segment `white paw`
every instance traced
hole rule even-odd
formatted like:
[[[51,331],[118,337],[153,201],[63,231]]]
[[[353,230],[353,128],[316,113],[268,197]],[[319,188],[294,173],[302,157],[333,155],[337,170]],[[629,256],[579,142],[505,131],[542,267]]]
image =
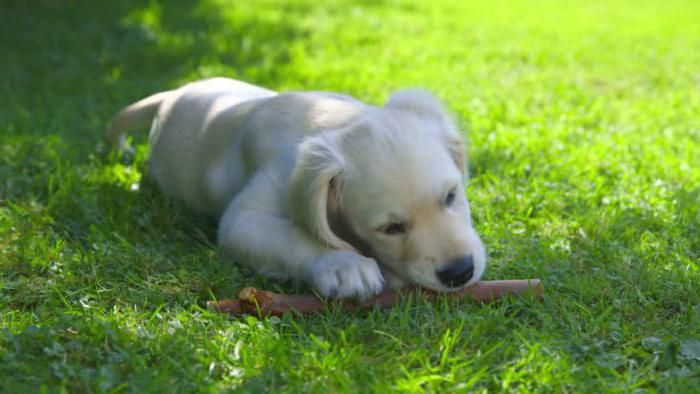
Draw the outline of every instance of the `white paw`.
[[[355,298],[364,299],[377,294],[382,291],[384,283],[383,277],[375,260],[364,257],[354,252],[348,251],[334,251],[324,255],[313,263],[310,269],[310,282],[322,295],[335,298]]]

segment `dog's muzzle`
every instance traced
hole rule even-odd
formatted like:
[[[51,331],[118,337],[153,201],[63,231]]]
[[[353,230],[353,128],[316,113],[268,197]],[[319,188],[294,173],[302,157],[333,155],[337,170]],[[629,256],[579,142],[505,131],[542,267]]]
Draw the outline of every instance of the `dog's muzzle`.
[[[452,288],[459,287],[465,284],[473,277],[474,270],[473,255],[469,255],[467,256],[462,256],[454,260],[446,267],[436,272],[437,276],[442,283],[447,286]]]

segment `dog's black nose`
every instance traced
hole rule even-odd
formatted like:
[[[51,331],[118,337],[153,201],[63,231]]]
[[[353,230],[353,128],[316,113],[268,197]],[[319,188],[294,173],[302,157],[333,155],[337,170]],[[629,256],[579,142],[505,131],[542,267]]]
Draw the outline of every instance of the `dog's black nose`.
[[[447,266],[443,269],[437,272],[437,276],[442,283],[449,287],[458,287],[463,285],[471,279],[474,271],[473,256],[469,255],[470,256],[462,256],[454,260]]]

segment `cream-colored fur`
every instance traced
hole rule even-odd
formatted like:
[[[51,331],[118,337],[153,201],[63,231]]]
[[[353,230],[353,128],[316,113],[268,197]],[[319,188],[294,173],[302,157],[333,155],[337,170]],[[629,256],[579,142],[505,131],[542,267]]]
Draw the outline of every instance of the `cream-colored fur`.
[[[414,283],[440,290],[455,290],[442,284],[436,273],[460,256],[473,256],[474,273],[467,285],[479,279],[487,261],[481,241],[471,225],[469,205],[464,192],[465,160],[462,138],[439,102],[426,91],[406,90],[395,93],[383,107],[370,106],[344,95],[329,93],[278,93],[231,79],[217,78],[188,84],[176,90],[159,93],[131,105],[115,116],[106,132],[106,140],[113,146],[120,145],[125,131],[151,123],[149,173],[166,194],[181,199],[191,207],[220,218],[217,241],[234,260],[243,262],[262,274],[307,281],[322,294],[339,298],[368,297],[381,291],[385,285],[396,287]],[[455,201],[448,205],[446,196],[452,191]]]

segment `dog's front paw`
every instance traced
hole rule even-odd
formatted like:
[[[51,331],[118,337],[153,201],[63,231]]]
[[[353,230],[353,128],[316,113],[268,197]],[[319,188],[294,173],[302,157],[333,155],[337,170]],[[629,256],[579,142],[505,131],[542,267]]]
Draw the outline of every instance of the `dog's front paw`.
[[[350,251],[335,251],[326,254],[314,262],[310,270],[310,281],[317,290],[324,296],[336,298],[356,298],[365,299],[381,292],[385,281],[375,260],[360,255]]]

